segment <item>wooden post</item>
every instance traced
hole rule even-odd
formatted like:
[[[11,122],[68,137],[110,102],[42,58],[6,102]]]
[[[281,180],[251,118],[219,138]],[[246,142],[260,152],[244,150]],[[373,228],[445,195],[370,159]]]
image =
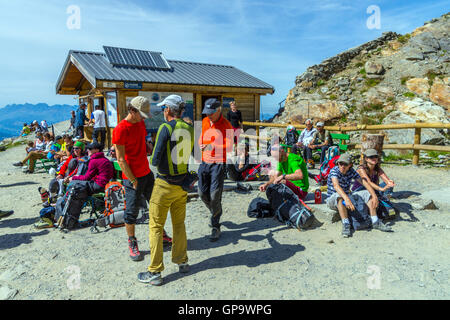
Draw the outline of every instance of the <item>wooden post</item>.
[[[259,153],[259,146],[260,148],[259,141],[260,131],[260,127],[258,124],[256,127],[257,145],[257,150]],[[261,120],[256,120],[257,123],[261,122],[259,121]]]
[[[415,145],[419,145],[420,143],[421,132],[421,128],[420,127],[416,127],[415,129],[414,142],[413,144]],[[416,149],[414,149],[413,154],[412,164],[414,165],[418,165],[419,163],[419,158],[420,150]],[[422,121],[418,120],[417,119],[416,123],[420,123]]]
[[[363,160],[363,154],[365,150],[369,149],[373,149],[377,150],[378,153],[381,158],[382,151],[383,149],[384,135],[378,134],[363,134],[361,138],[361,151],[360,164],[362,164]]]

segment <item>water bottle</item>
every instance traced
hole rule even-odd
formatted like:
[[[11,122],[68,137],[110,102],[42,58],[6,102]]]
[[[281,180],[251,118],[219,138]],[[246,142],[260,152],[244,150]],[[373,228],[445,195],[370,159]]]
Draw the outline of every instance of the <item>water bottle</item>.
[[[316,189],[315,192],[315,204],[321,204],[322,202],[322,193],[320,189]]]

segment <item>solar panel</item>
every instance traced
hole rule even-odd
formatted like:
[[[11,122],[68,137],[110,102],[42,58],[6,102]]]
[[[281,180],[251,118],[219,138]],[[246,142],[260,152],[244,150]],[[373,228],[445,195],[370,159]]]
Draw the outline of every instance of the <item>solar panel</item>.
[[[105,54],[106,52],[107,57],[111,64],[121,66],[126,66],[144,68],[149,68],[166,70],[171,68],[167,61],[160,52],[156,52],[139,50],[104,46]]]
[[[121,48],[109,47],[104,46],[104,49],[109,61],[110,61],[111,64],[124,65],[125,65],[125,61],[122,56],[120,49]]]

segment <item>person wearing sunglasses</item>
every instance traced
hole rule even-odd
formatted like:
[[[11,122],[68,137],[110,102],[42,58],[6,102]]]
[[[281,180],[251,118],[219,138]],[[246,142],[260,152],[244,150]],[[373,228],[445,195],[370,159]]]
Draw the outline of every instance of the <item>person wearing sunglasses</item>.
[[[366,204],[369,209],[372,223],[372,228],[382,231],[392,231],[390,227],[384,224],[376,215],[376,208],[378,205],[378,199],[374,190],[366,179],[361,179],[361,177],[353,168],[352,160],[350,154],[346,153],[339,157],[337,161],[337,165],[331,170],[327,181],[328,191],[327,205],[331,209],[339,212],[343,224],[342,233],[343,238],[351,236],[351,228],[348,215],[348,211],[358,211],[363,215],[366,211]],[[350,194],[350,187],[353,181],[357,181],[367,189]]]

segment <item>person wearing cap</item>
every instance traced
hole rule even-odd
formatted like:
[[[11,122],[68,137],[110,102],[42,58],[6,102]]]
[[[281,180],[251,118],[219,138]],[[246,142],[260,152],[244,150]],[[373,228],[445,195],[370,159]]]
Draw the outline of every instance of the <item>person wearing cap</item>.
[[[126,207],[124,217],[126,230],[128,237],[128,242],[130,257],[133,261],[139,261],[143,259],[138,247],[137,240],[135,236],[135,226],[139,211],[142,197],[149,201],[151,196],[154,183],[154,176],[150,169],[149,163],[147,157],[147,150],[146,139],[147,133],[144,119],[149,118],[150,108],[150,103],[147,97],[138,96],[133,98],[127,106],[128,110],[127,116],[113,129],[112,142],[115,148],[118,163],[122,171],[123,183],[125,189]]]
[[[86,121],[88,121],[88,118],[87,118],[85,113],[86,105],[85,103],[82,103],[76,111],[75,124],[75,135],[80,138],[84,138],[84,126]]]
[[[105,113],[102,109],[100,105],[96,105],[95,110],[92,114],[93,118],[88,122],[91,123],[89,124],[94,123],[93,132],[93,142],[98,142],[98,139],[100,135],[100,144],[102,147],[101,151],[104,148],[106,139],[106,124]]]
[[[161,273],[164,269],[163,258],[163,247],[164,227],[169,209],[171,217],[173,234],[172,251],[172,262],[178,265],[180,273],[185,273],[189,271],[187,251],[187,240],[185,224],[187,193],[182,187],[188,173],[188,162],[194,146],[194,128],[180,118],[185,108],[185,103],[179,95],[170,95],[157,105],[161,107],[164,115],[165,123],[161,124],[158,130],[151,159],[151,164],[156,167],[158,171],[149,205],[150,264],[147,272],[138,273],[138,281],[145,283],[149,283],[153,285],[162,285]]]
[[[229,121],[222,116],[222,110],[220,102],[216,98],[211,98],[205,101],[203,112],[206,116],[202,121],[202,132],[198,141],[202,155],[202,162],[199,167],[198,172],[199,179],[198,184],[198,192],[200,197],[210,212],[211,216],[210,222],[211,232],[210,241],[217,241],[220,236],[220,220],[222,213],[222,206],[221,202],[225,176],[225,169],[227,154],[233,148],[233,138],[234,131]]]
[[[307,195],[309,187],[309,183],[307,167],[305,161],[300,155],[293,153],[287,153],[284,147],[283,147],[278,144],[274,144],[271,148],[271,155],[275,160],[277,164],[277,168],[270,175],[269,181],[260,186],[259,190],[264,193],[269,185],[283,183],[295,193],[300,200],[304,200]]]
[[[386,203],[391,204],[387,197],[392,191],[395,185],[394,181],[389,178],[380,166],[379,159],[378,151],[374,149],[368,149],[363,152],[363,159],[362,164],[358,166],[357,171],[363,180],[365,179],[375,191],[378,201],[373,200],[372,207],[374,211],[377,209],[377,202],[380,207],[380,199]],[[357,192],[365,190],[365,187],[356,180],[352,188],[352,192]],[[380,185],[380,177],[384,181]]]
[[[342,233],[343,237],[347,237],[351,236],[350,223],[348,216],[348,210],[352,211],[357,210],[361,213],[366,212],[366,203],[369,209],[373,218],[373,213],[371,208],[374,205],[369,201],[376,198],[375,192],[366,179],[361,179],[360,175],[353,169],[353,165],[351,157],[349,153],[346,153],[341,155],[337,161],[337,166],[331,169],[327,182],[328,192],[327,204],[330,209],[338,211],[343,224]],[[372,227],[381,231],[391,231],[391,229],[379,220],[372,218]],[[362,191],[350,194],[350,187],[353,181],[355,180],[364,186],[367,190]]]
[[[324,123],[319,121],[316,125],[316,130],[309,145],[305,149],[307,155],[307,159],[312,159],[312,154],[313,150],[317,149],[321,149],[320,161],[321,165],[325,159],[326,152],[328,148],[332,145],[333,141],[331,135],[329,131],[324,129]]]
[[[311,119],[307,119],[305,122],[306,127],[301,133],[298,139],[296,146],[299,148],[303,149],[303,155],[305,160],[308,164],[308,169],[313,169],[314,167],[314,162],[312,158],[312,153],[308,154],[308,147],[313,139],[314,136],[317,131],[316,128],[313,127],[313,123]]]

